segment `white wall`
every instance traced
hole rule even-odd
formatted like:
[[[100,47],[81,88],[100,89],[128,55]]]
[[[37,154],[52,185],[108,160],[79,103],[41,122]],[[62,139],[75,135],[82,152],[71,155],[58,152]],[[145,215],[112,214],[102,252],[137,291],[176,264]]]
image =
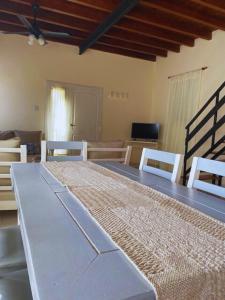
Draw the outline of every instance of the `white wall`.
[[[0,36],[0,130],[11,129],[37,130],[44,128],[44,116],[46,96],[46,84],[47,80],[59,81],[84,85],[96,86],[104,88],[103,110],[103,139],[118,139],[129,138],[131,122],[135,121],[150,122],[153,67],[154,63],[112,54],[91,50],[81,56],[77,56],[75,47],[54,43],[50,43],[45,47],[41,47],[37,45],[31,47],[27,45],[27,38],[16,36]],[[128,92],[130,97],[126,100],[112,100],[108,98],[109,91]],[[39,105],[39,111],[35,111],[34,106]]]
[[[111,139],[128,138],[130,134],[130,126],[132,121],[153,122],[160,122],[164,127],[166,119],[168,94],[168,76],[193,70],[205,66],[209,68],[203,72],[202,102],[206,101],[212,93],[225,79],[224,51],[225,47],[225,32],[215,31],[211,41],[199,39],[195,41],[195,47],[189,47],[183,46],[180,53],[169,53],[168,58],[158,58],[156,63],[91,50],[81,56],[77,55],[74,47],[55,43],[51,43],[46,47],[35,46],[29,47],[26,42],[26,38],[17,36],[0,36],[0,130],[12,128],[27,129],[44,129],[44,114],[46,95],[46,84],[47,80],[59,81],[85,85],[104,87],[103,112],[103,139]],[[107,95],[112,91],[129,92],[129,100],[110,100]],[[41,106],[39,112],[34,111],[34,104]]]

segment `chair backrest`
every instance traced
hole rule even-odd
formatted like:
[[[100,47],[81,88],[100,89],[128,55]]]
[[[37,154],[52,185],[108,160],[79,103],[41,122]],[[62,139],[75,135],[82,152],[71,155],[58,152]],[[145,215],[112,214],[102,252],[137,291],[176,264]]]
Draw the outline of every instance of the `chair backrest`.
[[[165,178],[171,181],[171,182],[175,182],[178,183],[180,179],[183,163],[183,155],[151,149],[144,148],[142,152],[141,161],[140,160],[139,170],[142,170]],[[172,172],[166,171],[155,167],[149,166],[148,165],[148,160],[152,160],[172,165],[173,167]]]
[[[41,144],[41,160],[42,162],[49,161],[83,161],[87,160],[87,142],[81,141],[42,141]],[[77,150],[80,152],[79,155],[54,155],[54,150]],[[53,155],[49,155],[49,151],[53,153]]]
[[[88,160],[93,161],[114,161],[123,163],[127,165],[129,165],[131,156],[132,146],[126,146],[128,147],[120,148],[116,148],[112,147],[108,148],[102,147],[91,148],[87,148],[87,152],[90,153],[90,152],[94,152],[95,154],[104,152],[107,153],[107,152],[109,153],[109,157],[105,158],[88,158]],[[111,158],[110,155],[112,152],[116,152],[121,153],[121,157],[115,158]]]
[[[11,153],[20,154],[20,160],[18,161],[0,161],[0,167],[11,167],[12,164],[16,162],[17,163],[21,162],[22,163],[26,163],[27,161],[27,149],[26,145],[22,145],[18,148],[0,148],[0,153],[9,154]],[[0,191],[11,191],[12,189],[12,185],[1,185],[0,187]],[[7,180],[9,179],[10,181],[11,177],[10,172],[6,173],[5,171],[4,173],[5,174],[0,174],[0,179]],[[3,170],[2,172],[3,173]]]
[[[225,187],[218,186],[207,182],[205,182],[199,179],[200,171],[201,171],[217,175],[224,177],[225,175],[225,162],[216,161],[199,157],[194,157],[192,163],[192,165],[189,179],[188,184],[188,188],[193,188],[201,190],[215,195],[220,196],[225,198]]]

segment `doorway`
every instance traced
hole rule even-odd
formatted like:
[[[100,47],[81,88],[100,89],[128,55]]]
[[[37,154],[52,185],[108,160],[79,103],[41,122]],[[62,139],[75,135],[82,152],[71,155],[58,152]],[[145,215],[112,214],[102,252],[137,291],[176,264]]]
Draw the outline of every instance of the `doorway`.
[[[48,99],[46,109],[46,120],[45,124],[46,140],[62,140],[66,141],[71,140],[81,140],[96,141],[101,139],[102,119],[102,106],[103,88],[79,85],[56,82],[48,82]]]
[[[101,111],[102,93],[102,89],[96,87],[80,86],[76,86],[74,89],[74,94],[73,117],[73,123],[71,124],[72,128],[72,136],[73,140],[81,140],[96,141],[100,139],[101,135]]]

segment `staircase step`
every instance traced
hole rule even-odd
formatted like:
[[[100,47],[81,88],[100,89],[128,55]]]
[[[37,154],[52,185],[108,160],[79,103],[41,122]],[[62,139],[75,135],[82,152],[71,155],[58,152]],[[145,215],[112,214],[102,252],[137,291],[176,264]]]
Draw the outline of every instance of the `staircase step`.
[[[199,179],[204,181],[205,179],[206,181],[209,180],[211,181],[213,179],[214,175],[212,174],[201,172],[203,173],[200,173]],[[218,177],[220,176],[216,175],[215,174],[216,178],[220,178]]]
[[[219,151],[213,151],[210,153],[215,154],[219,153],[217,152]],[[225,155],[225,151],[224,150],[224,154],[222,154],[220,155]]]
[[[17,209],[15,198],[15,196],[13,192],[7,191],[1,191],[0,194],[0,211],[7,211],[11,210],[12,211]]]
[[[1,200],[0,203],[0,211],[13,211],[17,210],[17,208],[16,201],[14,200]]]
[[[202,180],[212,180],[213,174],[212,174],[201,172],[199,176],[199,179]],[[186,178],[187,178],[187,181],[189,179],[189,175],[191,174],[188,174]]]
[[[0,201],[12,200],[15,201],[15,196],[14,192],[10,191],[0,191]]]
[[[199,177],[200,180],[212,180],[213,176],[212,174],[205,173],[201,173]]]

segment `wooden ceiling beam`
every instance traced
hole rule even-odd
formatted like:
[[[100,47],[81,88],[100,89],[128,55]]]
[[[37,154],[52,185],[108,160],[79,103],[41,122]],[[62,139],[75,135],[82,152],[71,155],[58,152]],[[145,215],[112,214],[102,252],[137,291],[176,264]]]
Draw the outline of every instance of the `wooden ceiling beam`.
[[[87,39],[84,39],[79,46],[80,51],[78,52],[82,55],[86,50],[92,46],[106,33],[116,24],[124,17],[124,15],[128,13],[136,7],[139,2],[139,0],[122,0],[118,7],[117,7],[101,22],[93,32],[91,32]]]
[[[192,0],[192,2],[197,3],[205,7],[207,7],[223,13],[225,13],[225,1],[223,0]]]
[[[213,29],[220,29],[225,30],[225,15],[219,15],[214,13],[213,14],[211,10],[204,9],[204,7],[200,5],[194,3],[190,1],[172,0],[168,1],[168,0],[144,0],[140,2],[144,6],[158,9],[162,11],[167,12],[175,16],[178,16],[198,23],[207,26],[213,27]],[[225,3],[224,6],[225,8]]]
[[[127,15],[125,19],[117,25],[122,27],[124,23],[126,18],[152,25],[158,26],[165,29],[184,34],[197,38],[198,37],[205,39],[211,39],[211,28],[207,26],[202,25],[196,22],[188,20],[184,20],[183,18],[178,16],[171,18],[171,15],[168,13],[152,7],[150,8],[139,5],[137,8]],[[110,11],[121,1],[117,0],[109,0],[105,1],[99,0],[73,0],[69,2],[71,2],[82,5],[105,11]],[[169,3],[171,2],[167,1]]]
[[[150,8],[139,5],[135,11],[129,14],[129,18],[133,20],[138,21],[142,20],[144,23],[158,26],[162,28],[188,35],[195,38],[202,38],[208,40],[212,39],[211,29],[210,27],[204,26],[192,21],[186,20],[184,18],[176,16],[172,17],[171,18],[171,14],[161,11],[155,8]],[[122,26],[123,21],[122,19],[121,24]]]
[[[180,52],[180,45],[193,46],[195,38],[211,39],[213,30],[218,29],[225,30],[225,0],[132,0],[141,2],[132,11],[127,14],[98,40],[97,47],[104,47],[108,53],[110,46],[113,51],[118,51],[122,52],[126,51],[130,54],[137,54],[150,55],[150,59],[154,60],[156,55],[162,56],[166,56],[168,51]],[[98,26],[121,2],[121,0],[59,0],[37,0],[41,7],[38,18],[41,28],[52,31],[63,31],[71,33],[73,37],[73,42],[64,40],[68,43],[74,43],[74,39],[78,42],[83,39],[86,39]],[[32,12],[31,5],[34,0],[0,0],[0,11],[8,14],[8,18],[2,17],[2,22],[8,23],[19,27],[17,17],[18,13],[32,19]],[[130,0],[122,0],[125,1],[130,4]]]
[[[156,56],[151,55],[149,54],[139,53],[137,52],[124,49],[114,48],[116,47],[107,46],[103,44],[98,44],[100,45],[95,45],[91,48],[97,50],[98,50],[110,53],[122,55],[127,56],[134,58],[137,58],[150,61],[156,61]],[[81,40],[80,38],[73,38],[72,40],[64,39],[66,38],[61,39],[53,38],[47,38],[47,41],[51,41],[75,46],[78,46]],[[21,27],[0,22],[0,31],[5,31],[16,32],[21,30]]]
[[[119,4],[120,0],[111,0],[107,1],[103,0],[95,0],[97,1],[89,0],[68,0],[69,2],[77,4],[85,5],[87,7],[98,9],[108,12],[113,10]]]
[[[150,54],[165,57],[167,56],[167,51],[165,50],[147,46],[145,45],[138,44],[131,42],[118,39],[105,36],[98,41],[101,43],[108,45],[115,46],[115,47],[129,50],[133,50],[142,53]],[[77,37],[81,39],[84,39],[88,37],[88,33],[74,29],[69,29],[65,27],[56,25],[41,21],[39,21],[40,28],[44,30],[59,32],[65,32],[69,33],[73,37]],[[11,24],[16,26],[20,26],[22,25],[16,16],[0,12],[0,21],[7,24]],[[30,21],[32,20],[28,18],[26,18]]]
[[[188,35],[181,33],[176,32],[150,24],[134,21],[128,18],[124,18],[122,24],[116,24],[115,27],[134,32],[144,35],[158,38],[167,41],[173,42],[177,44],[183,44],[189,46],[194,46],[194,38]],[[54,0],[54,7],[49,0],[39,0],[39,3],[42,8],[51,11],[65,14],[76,17],[82,18],[88,21],[92,21],[100,23],[108,14],[112,10],[104,11],[106,10],[91,8],[93,9],[86,9],[90,6],[82,5],[78,4],[67,1],[62,5],[62,0]],[[11,1],[22,4],[27,4],[31,5],[32,0],[11,0]],[[116,7],[114,4],[113,7],[110,6],[112,9]],[[106,1],[103,3],[111,3]]]
[[[143,35],[136,34],[135,32],[128,32],[130,31],[125,32],[121,32],[121,30],[117,28],[113,28],[104,36],[114,37],[122,40],[134,42],[136,43],[145,45],[157,48],[171,51],[176,52],[180,52],[180,45],[172,43],[172,42],[160,40],[154,37],[151,37]]]
[[[128,57],[141,59],[144,60],[156,62],[156,56],[149,55],[145,54],[137,53],[133,51],[130,51],[122,49],[114,48],[102,44],[96,44],[90,49],[92,49],[109,53],[117,54]],[[63,40],[60,41],[55,38],[50,38],[49,41],[66,44],[76,46],[78,46],[79,42],[77,40],[73,41]]]
[[[71,3],[70,1],[54,0],[54,4],[52,1],[46,0],[38,0],[38,5],[43,9],[72,16],[75,16],[81,18],[85,20],[93,20],[99,22],[100,22],[104,20],[107,14],[103,11],[96,9],[87,10],[86,7],[75,3]],[[9,0],[9,1],[22,4],[28,5],[31,7],[34,1],[32,0]]]
[[[95,44],[92,48],[92,49],[99,50],[105,52],[113,53],[114,54],[118,54],[126,56],[133,57],[137,58],[151,61],[155,62],[156,60],[156,56],[148,54],[141,53],[137,53],[133,51],[122,49],[120,49],[113,47],[105,45]]]
[[[37,20],[41,20],[46,21],[46,22],[58,25],[62,25],[67,26],[71,28],[75,28],[90,32],[96,28],[96,23],[85,20],[85,21],[81,19],[70,16],[66,16],[66,18],[65,19],[65,15],[46,10],[42,9],[41,9],[38,14]],[[16,15],[20,14],[26,17],[28,17],[32,18],[33,16],[32,10],[30,5],[28,5],[22,4],[7,0],[1,0],[0,3],[0,11],[13,14]]]
[[[102,43],[111,46],[109,45],[114,46],[118,48],[121,48],[129,50],[134,50],[138,52],[143,53],[150,54],[158,56],[167,57],[167,51],[162,49],[159,49],[147,46],[137,44],[122,40],[118,40],[114,39],[105,36],[101,38],[98,43]]]
[[[104,42],[100,41],[98,43],[92,46],[92,49],[98,50],[111,53],[123,55],[135,58],[138,58],[150,61],[156,61],[156,56],[148,53],[141,53],[137,51],[118,47],[109,45],[103,41]],[[78,46],[82,40],[82,38],[77,36],[78,37],[66,38],[46,38],[47,41],[54,41],[56,42],[65,44]],[[13,33],[20,31],[18,32],[20,32],[26,29],[23,25],[17,26],[19,25],[14,25],[0,21],[0,31],[7,31]]]
[[[161,49],[173,51],[178,53],[180,49],[179,45],[168,41],[164,41],[156,38],[145,36],[141,34],[138,34],[117,28],[113,28],[105,35],[111,37],[116,38],[146,45],[150,47],[155,47]],[[93,31],[96,27],[96,23],[91,22],[80,19],[70,16],[65,17],[65,15],[54,12],[41,9],[39,14],[38,19],[49,23],[74,29],[77,29],[85,32],[89,32]],[[32,14],[30,6],[12,2],[5,0],[0,0],[0,11],[15,15],[17,15],[19,10],[22,14],[27,17],[32,18]]]
[[[82,39],[87,37],[88,36],[88,32],[83,31],[75,29],[50,23],[40,20],[38,20],[38,23],[41,29],[49,31],[61,32],[65,32],[70,34],[73,36],[77,36]],[[22,27],[20,26],[24,26],[17,17],[16,15],[3,12],[0,11],[0,22],[17,26]],[[26,17],[28,21],[32,22],[32,18],[30,17]]]

